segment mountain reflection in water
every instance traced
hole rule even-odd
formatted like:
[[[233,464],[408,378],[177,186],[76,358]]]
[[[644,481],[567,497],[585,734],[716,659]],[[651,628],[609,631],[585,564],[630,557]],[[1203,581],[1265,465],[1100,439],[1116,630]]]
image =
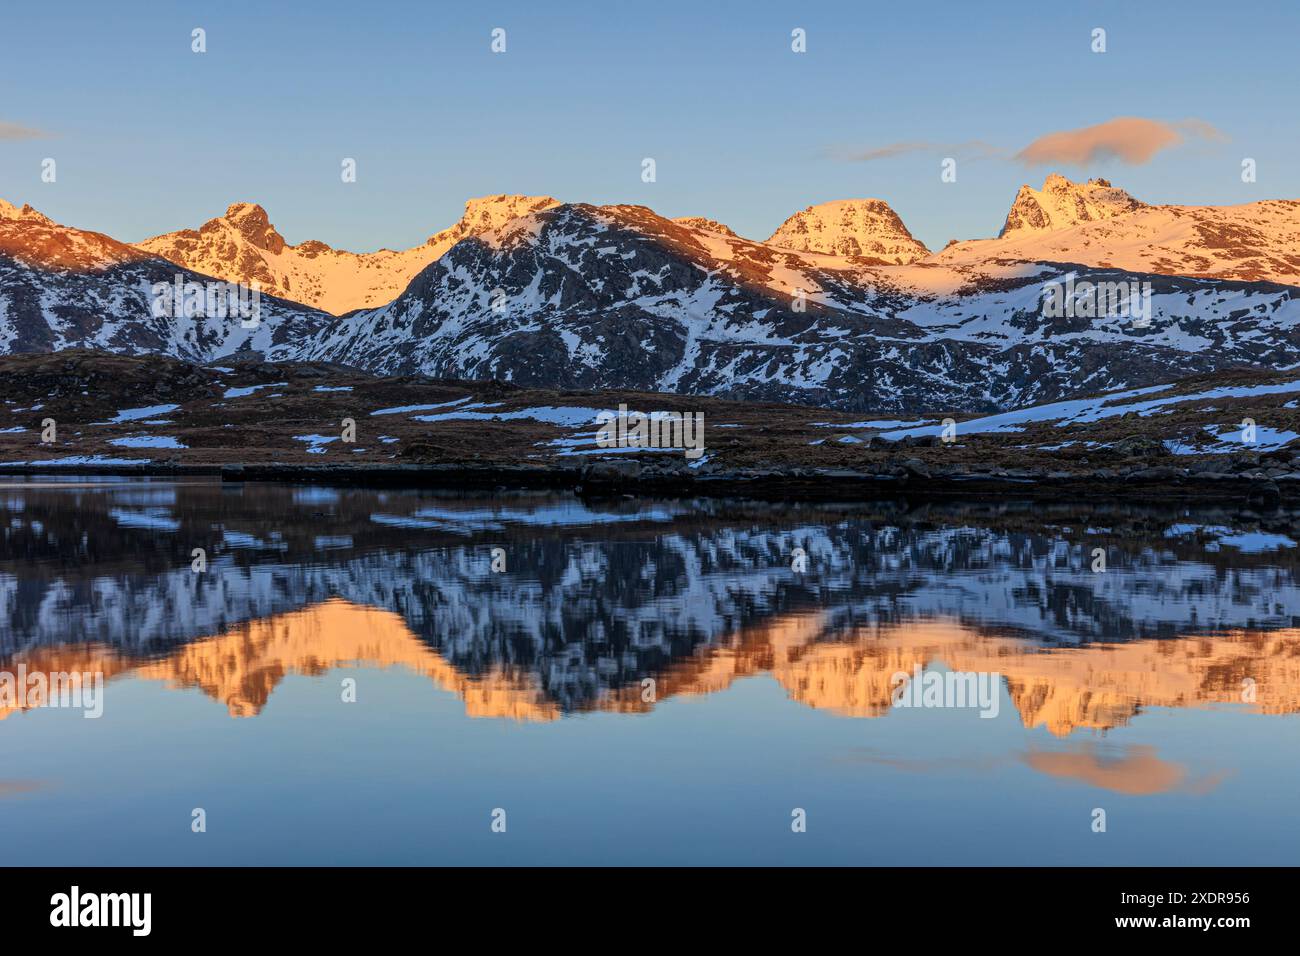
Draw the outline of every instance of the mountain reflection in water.
[[[829,508],[711,502],[585,502],[568,495],[466,496],[306,487],[85,480],[43,483],[10,481],[0,491],[4,537],[0,560],[0,669],[99,672],[199,690],[238,717],[257,716],[284,678],[356,667],[401,667],[460,697],[469,716],[545,722],[576,712],[644,713],[679,697],[726,692],[739,679],[767,674],[800,704],[856,719],[889,715],[895,674],[927,669],[998,674],[1023,724],[1059,736],[1125,726],[1147,707],[1193,708],[1222,703],[1260,714],[1294,714],[1300,707],[1300,591],[1288,513],[1113,508],[1080,512],[1029,505],[972,506],[884,504]],[[790,568],[796,547],[810,556],[806,573]],[[1091,570],[1096,547],[1108,552],[1105,573]],[[206,569],[193,572],[193,548],[204,548]],[[505,572],[491,570],[493,548],[504,551]]]
[[[134,656],[128,649],[102,644],[40,646],[21,656],[29,672],[102,672],[106,678],[128,675],[178,688],[196,688],[225,706],[232,717],[256,716],[288,675],[317,676],[340,667],[402,667],[459,696],[469,716],[552,721],[571,709],[639,713],[678,696],[725,692],[736,680],[767,673],[797,702],[848,717],[877,718],[890,712],[895,674],[931,668],[1001,675],[1022,723],[1063,737],[1081,728],[1107,730],[1126,724],[1146,706],[1181,707],[1241,703],[1244,678],[1256,682],[1255,699],[1243,706],[1260,714],[1291,714],[1300,709],[1300,630],[1238,632],[1074,646],[1044,645],[942,619],[834,628],[826,612],[793,612],[721,634],[689,652],[652,668],[624,667],[621,680],[599,680],[620,668],[610,649],[576,647],[570,674],[553,667],[496,659],[470,673],[418,637],[400,614],[335,598],[305,608],[236,624],[217,635],[200,637],[157,655]],[[642,675],[655,679],[654,700],[643,695]],[[592,685],[575,695],[571,683]],[[0,720],[13,709],[0,707]]]

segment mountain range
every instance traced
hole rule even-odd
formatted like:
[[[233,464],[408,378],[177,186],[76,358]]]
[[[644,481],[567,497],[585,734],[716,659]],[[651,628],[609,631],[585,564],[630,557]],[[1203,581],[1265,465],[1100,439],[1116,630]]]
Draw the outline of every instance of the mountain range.
[[[311,241],[289,246],[259,205],[236,202],[221,218],[133,245],[53,222],[32,208],[0,202],[0,352],[51,351],[78,345],[129,354],[152,351],[201,362],[252,349],[272,360],[329,360],[381,373],[500,379],[530,386],[637,389],[823,405],[854,410],[994,410],[1243,366],[1286,367],[1300,362],[1300,200],[1270,200],[1229,207],[1147,205],[1101,179],[1078,184],[1052,174],[1040,190],[1021,187],[997,238],[957,242],[931,253],[882,199],[845,200],[814,205],[789,217],[765,242],[747,239],[705,217],[664,218],[644,206],[562,203],[552,197],[499,195],[469,201],[463,219],[410,250],[354,253]],[[152,286],[179,281],[257,282],[266,293],[256,329],[228,320],[156,317],[151,309]],[[1074,279],[1144,285],[1151,292],[1149,322],[1115,315],[1051,317],[1042,308],[1044,284]]]
[[[418,273],[465,237],[491,231],[519,216],[560,204],[550,197],[494,196],[469,200],[463,218],[451,227],[435,233],[419,246],[399,251],[383,249],[368,254],[333,249],[325,243],[313,240],[290,246],[270,222],[265,208],[253,203],[232,204],[222,217],[211,219],[196,230],[189,229],[153,237],[138,244],[138,248],[190,270],[232,281],[250,283],[256,280],[266,292],[335,314],[385,304],[395,299]]]

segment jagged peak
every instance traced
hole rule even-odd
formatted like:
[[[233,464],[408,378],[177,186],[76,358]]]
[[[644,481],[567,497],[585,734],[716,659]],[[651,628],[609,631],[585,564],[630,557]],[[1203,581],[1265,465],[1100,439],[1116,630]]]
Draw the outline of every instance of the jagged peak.
[[[273,254],[281,253],[287,244],[282,236],[270,222],[266,209],[258,203],[250,202],[237,202],[229,205],[224,215],[205,224],[203,229],[219,228],[225,226],[232,228],[257,248]]]
[[[1080,184],[1058,173],[1049,173],[1040,190],[1025,184],[1021,185],[998,237],[1029,232],[1040,232],[1068,228],[1084,222],[1113,218],[1146,206],[1104,178],[1092,178]]]
[[[30,221],[53,225],[53,221],[36,210],[31,205],[24,203],[20,208],[0,198],[0,219]]]

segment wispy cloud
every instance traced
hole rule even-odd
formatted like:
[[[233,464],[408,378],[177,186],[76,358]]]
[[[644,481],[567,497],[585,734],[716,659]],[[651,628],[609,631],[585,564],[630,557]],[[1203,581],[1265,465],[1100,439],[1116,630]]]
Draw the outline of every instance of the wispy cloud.
[[[931,153],[936,155],[969,158],[982,158],[1001,155],[1003,151],[986,142],[975,140],[959,143],[940,143],[925,141],[900,142],[870,148],[834,147],[827,151],[831,158],[845,162],[869,162],[914,153]]]
[[[1195,118],[1189,118],[1172,124],[1191,136],[1209,141],[1225,143],[1230,141],[1230,137],[1206,121]]]
[[[0,121],[0,141],[16,141],[49,138],[50,134],[41,130],[3,121]]]
[[[1005,755],[995,756],[957,757],[943,756],[927,758],[894,755],[877,751],[871,748],[856,748],[835,759],[840,763],[858,763],[882,766],[898,770],[921,773],[965,771],[979,772],[1003,769],[1010,763],[1011,758]]]
[[[919,153],[968,159],[992,158],[1018,161],[1026,165],[1084,165],[1105,160],[1115,160],[1134,165],[1145,164],[1160,151],[1192,140],[1227,142],[1229,138],[1209,122],[1194,118],[1171,122],[1135,117],[1118,117],[1096,125],[1048,133],[1017,152],[981,140],[947,143],[920,140],[904,141],[869,147],[831,147],[825,151],[830,158],[843,162],[870,162]]]
[[[43,789],[45,785],[41,781],[25,780],[0,780],[0,797],[28,794]]]
[[[1096,125],[1050,133],[1035,140],[1016,154],[1014,158],[1026,165],[1085,165],[1103,160],[1116,160],[1132,165],[1148,163],[1159,151],[1182,144],[1188,137],[1220,142],[1226,141],[1227,137],[1205,120],[1189,119],[1173,123],[1137,117],[1118,117]]]

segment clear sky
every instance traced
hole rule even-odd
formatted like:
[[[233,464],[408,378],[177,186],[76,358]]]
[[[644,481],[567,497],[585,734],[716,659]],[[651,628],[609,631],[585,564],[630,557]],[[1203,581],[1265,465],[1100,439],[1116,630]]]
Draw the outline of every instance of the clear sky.
[[[0,198],[32,204],[57,220],[132,241],[205,221],[235,201],[260,201],[290,243],[312,238],[354,250],[411,246],[458,219],[466,197],[502,192],[548,194],[567,201],[644,203],[665,216],[708,215],[751,237],[763,239],[787,216],[813,203],[852,197],[885,198],[928,246],[996,233],[1020,183],[1040,185],[1046,172],[1107,177],[1145,201],[1221,204],[1300,196],[1300,84],[1294,72],[1300,5],[1290,0],[1218,2],[761,2],[425,2],[386,0],[277,3],[242,0],[9,3],[0,14]],[[1083,128],[1124,115],[1177,124],[1183,140],[1137,164],[1103,156],[1080,162],[1028,165],[1014,155],[1046,133]],[[957,183],[940,182],[940,160],[957,158]],[[57,159],[57,183],[40,182],[43,158]],[[340,162],[357,159],[357,183],[341,183]],[[1241,182],[1242,158],[1257,160],[1258,182]],[[207,53],[190,52],[193,28],[206,29]],[[506,53],[490,52],[492,28],[506,29]],[[657,182],[641,182],[644,157],[657,160]],[[794,28],[807,30],[807,53],[790,50]],[[1095,27],[1106,29],[1106,53],[1091,52]]]

